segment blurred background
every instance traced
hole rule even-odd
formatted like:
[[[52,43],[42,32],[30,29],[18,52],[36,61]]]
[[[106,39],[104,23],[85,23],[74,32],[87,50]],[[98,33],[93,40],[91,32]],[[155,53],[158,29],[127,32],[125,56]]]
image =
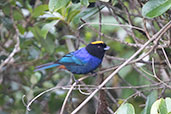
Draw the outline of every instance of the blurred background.
[[[93,77],[91,75],[81,83],[81,90],[89,94],[92,91],[121,64],[137,51],[140,47],[156,33],[166,24],[171,20],[170,12],[169,8],[162,10],[160,6],[151,13],[147,6],[143,7],[149,0],[105,0],[101,1],[89,0],[34,0],[1,0],[0,3],[0,114],[56,114],[60,112],[63,102],[72,82],[70,74],[65,71],[54,68],[38,72],[34,72],[34,68],[39,65],[50,62],[55,61],[66,54],[82,47],[85,47],[89,42],[97,40],[103,40],[106,44],[110,46],[110,50],[106,54],[101,67],[96,70],[99,76]],[[162,97],[170,97],[171,93],[169,84],[170,82],[171,71],[169,66],[169,62],[171,58],[171,51],[170,47],[171,42],[170,35],[170,31],[166,31],[156,45],[152,42],[150,46],[142,51],[132,62],[124,68],[106,84],[105,88],[98,93],[91,101],[81,109],[80,114],[92,114],[96,113],[101,114],[115,112],[122,102],[130,102],[135,109],[136,114],[147,114],[150,110],[146,104],[151,99],[150,107],[155,100]],[[65,107],[65,114],[70,113],[88,96],[79,92],[77,87],[72,92]],[[38,94],[52,87],[56,87],[59,88],[44,94],[32,103],[30,107],[31,111],[27,111],[25,105]],[[151,64],[154,63],[156,74],[159,79],[156,78]],[[76,75],[77,79],[86,75]],[[167,6],[167,0],[163,4]]]

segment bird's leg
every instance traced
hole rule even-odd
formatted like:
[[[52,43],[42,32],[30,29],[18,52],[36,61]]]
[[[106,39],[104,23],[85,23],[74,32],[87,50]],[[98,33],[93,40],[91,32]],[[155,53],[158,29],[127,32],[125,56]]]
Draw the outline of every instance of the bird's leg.
[[[74,81],[74,83],[75,81],[77,85],[79,82],[75,77],[73,73],[69,71],[65,71],[67,72],[71,75]]]
[[[74,74],[71,74],[73,79],[76,83],[77,84],[80,82],[75,78]]]

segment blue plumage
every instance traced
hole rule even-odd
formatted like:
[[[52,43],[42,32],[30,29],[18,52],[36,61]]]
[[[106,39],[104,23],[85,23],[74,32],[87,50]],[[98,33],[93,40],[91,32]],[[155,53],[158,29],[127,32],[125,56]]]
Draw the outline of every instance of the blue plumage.
[[[91,43],[85,47],[75,51],[68,54],[67,54],[57,61],[55,62],[49,63],[36,67],[35,71],[43,70],[46,69],[54,67],[56,67],[60,68],[65,69],[75,74],[86,74],[93,71],[94,70],[101,64],[105,51],[106,50],[110,49],[109,48],[106,44],[101,41],[96,41]]]
[[[89,54],[85,48],[81,48],[81,49],[74,52],[68,55],[72,55],[71,56],[66,58],[70,58],[70,61],[68,62],[65,61],[66,56],[63,58],[59,60],[59,65],[60,63],[64,65],[65,65],[66,68],[70,71],[75,74],[85,74],[90,72],[94,70],[101,64],[102,60]]]
[[[33,71],[38,71],[47,69],[60,66],[60,64],[55,64],[51,62],[51,63],[44,64],[36,67],[37,68]]]

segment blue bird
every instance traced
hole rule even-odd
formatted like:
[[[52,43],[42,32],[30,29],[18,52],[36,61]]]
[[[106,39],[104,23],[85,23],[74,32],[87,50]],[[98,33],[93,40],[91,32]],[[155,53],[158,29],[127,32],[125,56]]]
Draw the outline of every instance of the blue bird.
[[[54,67],[56,67],[60,69],[64,69],[69,71],[73,73],[74,74],[86,74],[91,72],[91,73],[100,65],[102,61],[106,50],[108,50],[110,47],[106,45],[103,41],[96,41],[89,43],[87,46],[73,52],[67,54],[60,59],[54,62],[49,63],[41,65],[36,67],[35,71],[38,71]],[[75,77],[73,77],[75,81]]]

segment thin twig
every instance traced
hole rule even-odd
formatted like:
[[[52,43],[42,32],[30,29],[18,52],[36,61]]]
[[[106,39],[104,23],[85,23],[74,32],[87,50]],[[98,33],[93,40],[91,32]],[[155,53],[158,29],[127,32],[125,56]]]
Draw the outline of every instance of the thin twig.
[[[30,107],[33,102],[38,98],[44,94],[48,92],[52,91],[58,88],[58,87],[55,86],[55,87],[49,89],[42,92],[35,97],[28,103],[26,107],[28,111],[31,111]]]
[[[123,103],[120,105],[125,104],[130,98],[135,97],[136,95],[140,94],[139,92],[137,92],[133,94],[128,97],[123,101]],[[117,112],[118,110],[116,110],[116,112],[114,114],[117,114]],[[120,109],[118,108],[118,109]]]
[[[146,79],[154,84],[155,83],[157,83],[155,81],[151,79],[147,76],[140,70],[137,68],[140,68],[135,65],[132,65],[135,70]]]
[[[145,93],[143,93],[137,89],[136,88],[132,89],[136,92],[139,92],[141,96],[145,99],[147,99],[147,97],[143,94]],[[132,86],[130,83],[125,80],[118,74],[118,76],[123,82],[129,86]]]
[[[145,88],[143,89],[148,88],[146,89],[150,88],[148,89],[155,87],[157,87],[163,84],[164,83],[159,82],[157,83],[144,85],[136,86],[126,86],[112,87],[103,87],[100,89],[105,90],[110,90],[125,89],[142,89]],[[98,86],[94,85],[75,85],[73,89],[74,90],[80,90],[78,89],[85,90],[93,90],[98,89]],[[56,89],[70,90],[72,86],[73,85],[69,85],[65,86],[56,86]],[[171,81],[163,81],[166,83],[170,83]],[[90,93],[92,92],[90,91],[89,91]]]
[[[19,35],[19,31],[14,21],[13,17],[13,13],[12,10],[13,12],[12,8],[10,14],[11,12],[11,19],[13,24],[14,30],[15,28],[16,34],[14,36],[14,41],[15,39],[16,43],[13,50],[8,57],[8,58],[5,59],[0,65],[0,72],[4,71],[3,70],[3,66],[4,66],[10,62],[10,61],[16,53],[20,51],[20,44]]]
[[[144,30],[148,39],[150,39],[151,38],[148,31],[146,24],[146,20],[147,19],[143,18]]]
[[[98,6],[99,14],[99,23],[103,23],[102,22],[102,16],[100,6],[98,4],[97,8]],[[102,26],[103,25],[99,24],[99,33],[101,33],[102,27]],[[99,34],[98,39],[99,40],[101,40],[101,34]]]
[[[119,39],[110,37],[111,36],[106,35],[103,33],[99,33],[95,28],[88,24],[89,29],[90,28],[94,31],[99,34],[101,34],[101,36],[108,38],[108,39],[116,41],[129,46],[134,47],[141,47],[142,45],[141,44],[137,44],[129,43]],[[79,19],[84,23],[86,23],[86,21],[82,19]]]
[[[113,103],[116,104],[117,107],[119,107],[119,105],[117,101],[113,96],[108,90],[105,90],[106,93]]]
[[[136,29],[144,32],[144,29],[134,26],[130,25],[120,24],[106,23],[98,23],[90,22],[92,23],[89,22],[85,22],[87,23],[83,23],[78,29],[80,29],[86,25],[103,25],[112,26],[116,26],[123,27]]]
[[[82,91],[80,87],[80,85],[78,85],[78,89],[81,94],[86,95],[90,95],[92,93],[87,93]]]
[[[165,51],[163,47],[162,49],[163,53],[166,59],[166,63],[167,63],[170,69],[171,69],[171,64],[169,60]]]
[[[142,60],[143,58],[140,59],[140,58],[136,59],[135,59],[130,62],[130,64],[138,63],[151,64],[152,64],[152,61],[146,61]],[[113,56],[105,55],[106,58],[115,60],[120,61],[126,61],[127,59]],[[165,65],[167,63],[164,61],[156,61],[155,64],[159,65],[163,65],[161,64]],[[151,51],[147,52],[148,53]],[[143,57],[145,57],[144,55]],[[146,55],[146,54],[145,53],[145,55]],[[138,61],[138,59],[139,59],[139,60]],[[136,62],[135,63],[135,61],[136,61]]]
[[[128,8],[123,4],[124,3],[120,1],[122,0],[118,0],[121,5],[124,9],[126,13],[126,17],[127,15],[129,25],[131,25],[132,27],[133,23],[134,22],[132,22],[130,14]],[[140,43],[138,42],[138,38],[136,38],[136,37],[133,30],[131,28],[131,32],[130,32],[133,39],[136,44]]]
[[[60,114],[63,114],[67,101],[68,100],[71,93],[74,87],[77,83],[75,81],[69,90],[66,96],[61,109]],[[87,76],[83,77],[78,80],[79,82],[89,77],[90,76]]]
[[[86,89],[89,93],[92,93],[92,91],[91,91],[92,89],[89,89],[88,87],[91,87],[91,85],[86,85],[82,80],[80,83],[83,85],[80,85],[80,87],[83,86],[84,88],[81,90]],[[112,109],[110,107],[107,108],[109,112],[113,112],[113,111],[111,111]],[[97,96],[94,96],[95,100],[97,100],[99,102],[99,100]],[[93,85],[93,86],[95,86]],[[86,88],[85,87],[86,87]],[[105,89],[104,90],[105,90]],[[111,114],[112,114],[112,113]]]
[[[158,77],[155,71],[154,58],[152,58],[152,68],[154,76],[158,81],[162,83],[167,87],[171,89],[171,86],[168,85],[159,78]]]

